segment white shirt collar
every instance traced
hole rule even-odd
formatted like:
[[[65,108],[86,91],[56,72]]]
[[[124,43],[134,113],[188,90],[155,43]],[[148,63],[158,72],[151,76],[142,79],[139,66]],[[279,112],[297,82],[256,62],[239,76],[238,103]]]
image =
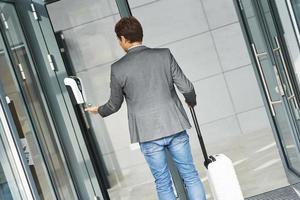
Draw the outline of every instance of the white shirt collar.
[[[141,44],[136,44],[138,45],[134,45],[127,49],[129,50],[140,46],[144,46]]]

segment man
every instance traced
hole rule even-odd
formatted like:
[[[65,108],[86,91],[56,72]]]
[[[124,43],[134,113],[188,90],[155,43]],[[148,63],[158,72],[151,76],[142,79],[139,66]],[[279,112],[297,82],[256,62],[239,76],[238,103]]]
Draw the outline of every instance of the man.
[[[202,200],[206,199],[204,189],[193,162],[189,141],[189,137],[185,129],[191,128],[188,118],[175,90],[174,83],[180,92],[184,95],[186,103],[191,107],[196,106],[196,95],[192,84],[186,77],[177,63],[169,49],[165,48],[149,48],[142,45],[143,33],[142,26],[136,18],[132,17],[124,17],[115,25],[115,31],[120,45],[127,54],[111,65],[111,95],[109,100],[104,106],[87,108],[86,111],[94,113],[99,113],[103,118],[116,112],[120,109],[124,96],[127,104],[131,143],[139,142],[141,150],[146,160],[155,179],[158,196],[160,200],[176,200],[173,189],[170,174],[167,165],[165,149],[168,149],[185,184],[188,194],[190,200]]]

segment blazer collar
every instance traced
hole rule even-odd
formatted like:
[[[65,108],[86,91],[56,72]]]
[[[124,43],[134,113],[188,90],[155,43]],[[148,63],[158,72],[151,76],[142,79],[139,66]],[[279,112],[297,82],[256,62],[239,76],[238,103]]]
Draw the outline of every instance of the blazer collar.
[[[128,53],[138,51],[148,48],[147,47],[143,45],[139,45],[141,46],[138,46],[131,48],[126,52]]]

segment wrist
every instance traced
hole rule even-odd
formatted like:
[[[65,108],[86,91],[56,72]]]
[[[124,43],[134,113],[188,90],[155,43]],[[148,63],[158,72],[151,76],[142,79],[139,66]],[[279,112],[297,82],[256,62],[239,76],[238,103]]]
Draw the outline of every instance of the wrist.
[[[102,118],[101,110],[101,106],[98,106],[97,111]]]

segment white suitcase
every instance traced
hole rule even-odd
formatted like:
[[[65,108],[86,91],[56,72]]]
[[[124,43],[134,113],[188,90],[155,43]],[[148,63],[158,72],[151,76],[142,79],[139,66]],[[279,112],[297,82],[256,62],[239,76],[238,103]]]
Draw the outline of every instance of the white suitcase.
[[[195,108],[190,108],[191,112],[201,147],[205,161],[204,164],[207,169],[207,174],[208,180],[214,200],[244,200],[244,199],[238,180],[237,175],[236,175],[232,161],[226,156],[223,154],[219,154],[211,156],[208,156],[204,143],[200,130],[196,115],[194,109]]]

